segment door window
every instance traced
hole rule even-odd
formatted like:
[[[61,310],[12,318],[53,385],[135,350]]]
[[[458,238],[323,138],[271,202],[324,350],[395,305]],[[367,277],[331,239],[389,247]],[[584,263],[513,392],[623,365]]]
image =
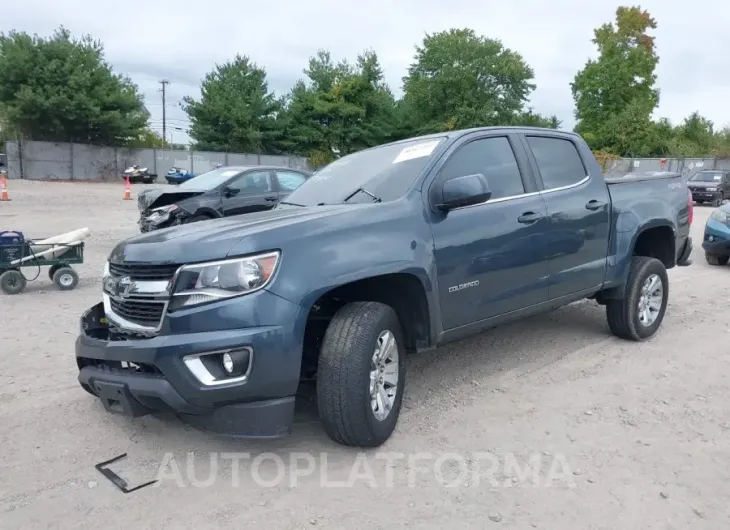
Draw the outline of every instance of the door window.
[[[276,174],[281,191],[293,191],[299,187],[306,179],[305,175],[297,172],[289,171],[277,171]]]
[[[527,136],[527,141],[535,159],[546,190],[572,185],[586,178],[587,172],[573,142],[565,139],[551,137]]]
[[[240,191],[237,195],[256,195],[273,192],[273,185],[270,171],[266,170],[264,171],[252,171],[235,180],[228,185],[228,188]]]
[[[441,170],[438,181],[442,182],[447,179],[481,173],[486,177],[492,194],[492,199],[516,196],[525,192],[518,165],[513,150],[507,137],[491,137],[472,141],[462,146],[454,153]]]

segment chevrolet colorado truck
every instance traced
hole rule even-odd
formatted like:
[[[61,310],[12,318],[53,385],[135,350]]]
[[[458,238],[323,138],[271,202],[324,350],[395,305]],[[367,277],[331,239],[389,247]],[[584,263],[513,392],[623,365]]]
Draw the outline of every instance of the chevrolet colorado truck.
[[[111,251],[104,270],[102,300],[83,314],[76,349],[79,382],[86,391],[99,398],[108,412],[137,416],[168,410],[201,430],[243,437],[275,437],[291,432],[296,396],[304,381],[315,385],[318,412],[325,431],[337,443],[368,448],[380,445],[393,433],[403,401],[407,354],[428,350],[504,323],[589,298],[604,306],[611,332],[624,339],[639,341],[653,336],[663,321],[669,294],[668,268],[689,263],[693,204],[679,173],[668,173],[606,181],[586,142],[573,133],[533,128],[481,128],[425,136],[371,148],[338,159],[315,174],[271,211],[162,229],[122,241]]]

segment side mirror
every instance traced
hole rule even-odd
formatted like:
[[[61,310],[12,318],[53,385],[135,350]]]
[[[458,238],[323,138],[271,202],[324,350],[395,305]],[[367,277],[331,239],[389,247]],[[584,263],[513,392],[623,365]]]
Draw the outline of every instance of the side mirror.
[[[228,198],[237,195],[240,191],[240,189],[228,187],[223,188],[223,195]]]
[[[492,193],[489,187],[486,177],[482,174],[475,174],[465,176],[452,178],[447,180],[443,183],[441,203],[438,205],[438,209],[445,212],[457,208],[482,203],[488,201],[491,197]]]

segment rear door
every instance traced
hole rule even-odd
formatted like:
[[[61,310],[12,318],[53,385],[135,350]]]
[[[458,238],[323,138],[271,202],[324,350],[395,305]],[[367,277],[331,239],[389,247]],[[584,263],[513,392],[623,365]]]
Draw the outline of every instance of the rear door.
[[[482,173],[487,179],[493,196],[487,202],[450,211],[435,218],[431,224],[433,235],[443,329],[448,330],[547,301],[548,271],[541,240],[548,224],[546,208],[533,180],[523,148],[515,134],[492,134],[469,137],[449,155],[430,186],[442,186],[445,179]]]
[[[572,136],[542,135],[535,133],[522,136],[547,208],[549,219],[545,240],[548,250],[548,263],[550,271],[549,296],[551,300],[563,297],[599,286],[603,283],[606,271],[610,222],[610,200],[607,187],[601,175],[590,175]]]
[[[278,195],[271,170],[266,169],[249,171],[231,180],[222,190],[222,209],[225,217],[272,209],[278,203]]]
[[[279,200],[282,200],[307,180],[307,174],[294,170],[280,170],[276,169],[275,175],[278,182]]]

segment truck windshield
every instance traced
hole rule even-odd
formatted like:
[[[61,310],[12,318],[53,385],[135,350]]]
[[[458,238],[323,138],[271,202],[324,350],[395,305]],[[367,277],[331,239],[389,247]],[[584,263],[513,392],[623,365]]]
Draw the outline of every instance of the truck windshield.
[[[711,172],[700,172],[695,175],[689,180],[699,182],[718,182],[722,180],[722,172]]]
[[[383,201],[391,201],[402,197],[414,182],[440,144],[445,140],[442,136],[418,139],[381,146],[353,153],[335,161],[320,170],[287,197],[285,203],[306,206],[343,203],[347,199],[347,203],[374,202],[372,194]],[[361,188],[365,193],[354,193]]]
[[[234,176],[241,173],[241,169],[219,168],[201,174],[179,185],[178,189],[201,191],[209,191],[215,188]]]

